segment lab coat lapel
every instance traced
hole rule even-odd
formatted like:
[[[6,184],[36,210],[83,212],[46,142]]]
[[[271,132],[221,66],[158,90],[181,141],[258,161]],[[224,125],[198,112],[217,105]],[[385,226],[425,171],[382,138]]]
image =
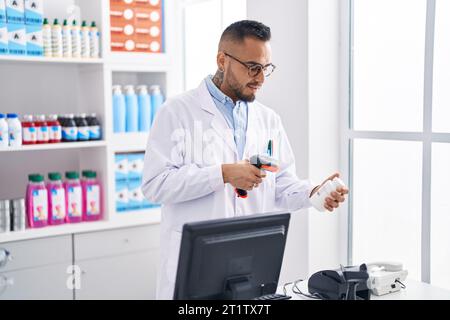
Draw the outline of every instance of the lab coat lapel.
[[[257,109],[255,104],[248,102],[248,119],[246,137],[246,144],[244,150],[244,155],[243,153],[244,158],[249,158],[255,154],[249,154],[253,152],[258,152],[257,147],[258,138],[260,133],[259,130],[260,130],[259,117]]]
[[[200,105],[203,110],[207,112],[213,116],[211,123],[211,126],[232,150],[237,157],[238,153],[232,130],[229,127],[224,117],[220,112],[216,106],[207,88],[205,81],[204,80],[198,89]]]

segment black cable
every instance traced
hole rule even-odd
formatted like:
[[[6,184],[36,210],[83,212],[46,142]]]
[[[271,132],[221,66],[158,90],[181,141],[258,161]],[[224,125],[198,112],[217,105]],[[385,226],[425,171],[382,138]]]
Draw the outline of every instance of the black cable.
[[[312,294],[313,295],[309,294],[303,293],[298,286],[298,282],[299,283],[305,280],[302,279],[301,279],[294,281],[294,284],[292,288],[292,292],[298,295],[301,295],[308,298],[318,300],[322,300],[323,298],[320,294],[316,293]]]
[[[401,286],[402,289],[406,289],[406,285],[403,284],[400,280],[396,279],[395,282],[398,282]]]

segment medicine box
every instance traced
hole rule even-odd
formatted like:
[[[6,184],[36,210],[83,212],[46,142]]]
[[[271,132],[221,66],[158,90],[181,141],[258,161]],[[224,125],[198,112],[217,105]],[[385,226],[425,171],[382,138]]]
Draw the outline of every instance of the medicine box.
[[[24,1],[25,0],[5,0],[6,8],[6,17],[8,24],[14,23],[15,24],[24,24],[25,22]]]
[[[43,38],[42,25],[26,25],[26,45],[27,55],[34,56],[42,56],[43,54]]]
[[[26,55],[26,30],[24,24],[11,24],[7,23],[8,35],[8,50],[10,55]]]
[[[43,5],[43,0],[25,0],[24,4],[24,8],[25,24],[30,25],[42,25],[43,23],[43,12],[44,14]]]
[[[126,181],[128,178],[128,158],[126,154],[117,154],[115,157],[115,180],[118,181]]]

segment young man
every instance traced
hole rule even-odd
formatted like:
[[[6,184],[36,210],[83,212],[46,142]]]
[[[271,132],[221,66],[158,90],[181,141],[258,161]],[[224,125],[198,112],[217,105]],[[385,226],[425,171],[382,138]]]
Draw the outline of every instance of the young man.
[[[224,31],[220,41],[217,57],[218,70],[214,76],[208,76],[198,88],[168,100],[158,114],[150,134],[146,154],[142,189],[146,198],[153,202],[162,204],[160,273],[157,298],[162,299],[172,299],[175,281],[181,236],[183,225],[189,222],[274,212],[290,212],[311,206],[309,199],[316,189],[308,180],[299,180],[296,174],[294,156],[279,116],[272,110],[255,101],[255,97],[265,80],[275,69],[271,61],[270,28],[258,22],[246,20],[232,24]],[[248,160],[252,155],[269,153],[280,162],[280,170],[276,173],[266,173],[251,165]],[[339,187],[324,203],[327,210],[332,211],[344,200],[348,190]],[[248,190],[248,198],[238,198],[234,188]],[[336,173],[325,181],[340,175]]]

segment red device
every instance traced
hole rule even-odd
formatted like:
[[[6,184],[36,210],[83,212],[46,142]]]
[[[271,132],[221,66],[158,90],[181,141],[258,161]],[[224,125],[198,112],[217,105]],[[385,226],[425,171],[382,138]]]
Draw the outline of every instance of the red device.
[[[269,156],[265,155],[255,155],[250,158],[250,163],[259,169],[272,172],[278,172],[279,168],[279,164],[277,160]],[[248,193],[246,190],[238,189],[236,187],[235,191],[238,197],[241,198],[245,199],[248,197]]]

